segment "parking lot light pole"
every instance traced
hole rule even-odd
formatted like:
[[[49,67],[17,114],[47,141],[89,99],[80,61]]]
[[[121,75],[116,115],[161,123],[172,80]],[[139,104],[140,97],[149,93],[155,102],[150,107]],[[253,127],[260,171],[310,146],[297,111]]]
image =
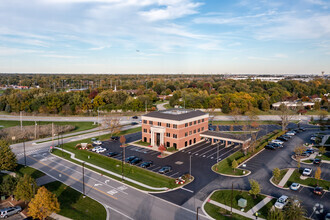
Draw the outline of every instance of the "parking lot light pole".
[[[25,168],[27,166],[26,161],[26,157],[25,144],[25,139],[23,139],[24,141],[23,142],[24,156],[24,160]]]
[[[199,216],[198,212],[200,208],[201,207],[197,207],[196,214],[196,220],[200,219],[199,218]]]
[[[190,162],[189,175],[190,175],[189,178],[191,179],[192,178],[191,173],[191,161],[192,155],[190,155]]]
[[[85,187],[84,174],[84,168],[85,162],[82,162],[82,171],[83,179],[82,177],[83,181],[83,195],[85,198]]]
[[[219,143],[218,141],[217,148],[217,158],[216,162],[218,162],[219,158]]]

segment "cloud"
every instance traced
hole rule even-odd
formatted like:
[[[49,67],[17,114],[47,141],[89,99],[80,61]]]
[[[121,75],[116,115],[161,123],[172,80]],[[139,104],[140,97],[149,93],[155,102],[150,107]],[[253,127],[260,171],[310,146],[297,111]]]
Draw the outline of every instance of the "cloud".
[[[5,47],[0,47],[0,56],[11,56],[25,54],[35,53],[39,53],[43,51],[28,49],[13,48]]]
[[[65,55],[55,54],[44,54],[40,56],[53,58],[68,59],[73,59],[82,58],[78,56]]]
[[[273,60],[273,59],[265,57],[250,56],[246,57],[251,60],[267,61],[269,61]]]
[[[274,58],[288,58],[288,55],[279,53],[277,54],[276,55],[275,53]]]

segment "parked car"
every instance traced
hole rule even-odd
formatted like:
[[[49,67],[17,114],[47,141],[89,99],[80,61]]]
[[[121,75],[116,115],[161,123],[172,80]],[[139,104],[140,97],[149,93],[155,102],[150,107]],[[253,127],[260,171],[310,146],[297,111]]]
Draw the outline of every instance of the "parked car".
[[[325,217],[325,220],[330,220],[330,213],[327,213]]]
[[[136,125],[140,123],[137,122],[131,122],[131,125]]]
[[[106,151],[108,149],[104,148],[102,148],[102,147],[98,149],[94,152],[98,153],[102,153]]]
[[[8,217],[18,213],[22,211],[22,208],[19,206],[13,206],[15,207],[10,207],[2,209],[0,209],[0,218],[8,218]]]
[[[102,142],[99,140],[97,140],[93,142],[93,144],[98,145],[102,145]]]
[[[271,143],[277,143],[283,145],[284,142],[277,139],[273,140],[272,139]]]
[[[171,171],[172,169],[172,167],[170,166],[165,166],[161,168],[158,172],[162,174],[164,174]]]
[[[119,154],[116,152],[110,152],[108,153],[107,154],[108,157],[113,157]]]
[[[306,176],[310,176],[312,172],[312,169],[310,168],[305,168],[303,171],[302,175]]]
[[[126,158],[125,161],[127,163],[129,163],[137,157],[135,156],[130,156]]]
[[[290,189],[296,191],[300,188],[300,184],[298,183],[292,183],[290,187]]]
[[[132,119],[138,119],[138,116],[133,116]]]
[[[91,138],[91,142],[97,141],[97,138]]]
[[[142,160],[143,159],[137,157],[129,162],[133,165],[135,165],[141,162]]]
[[[276,150],[276,147],[272,146],[274,145],[269,144],[265,146],[265,149],[272,150]]]
[[[293,131],[288,131],[287,133],[286,131],[286,135],[293,136],[297,134]]]
[[[288,141],[289,139],[285,137],[281,136],[277,138],[278,140],[283,141]]]
[[[113,136],[112,135],[111,140],[119,140],[119,136]]]
[[[321,195],[322,196],[324,192],[322,187],[318,187],[318,186],[314,188],[313,193],[317,195]]]
[[[299,133],[303,131],[301,130],[297,128],[297,129],[292,130],[296,133]]]
[[[309,153],[306,151],[302,153],[301,156],[308,157],[310,156],[310,153]]]
[[[97,146],[91,149],[93,150],[91,151],[95,152],[99,149],[103,147],[99,146]]]
[[[314,149],[310,148],[305,151],[306,152],[310,154],[313,154],[315,152]]]
[[[320,158],[316,158],[315,160],[314,158],[313,164],[315,164],[319,165],[321,163],[321,159]]]
[[[282,195],[276,202],[274,206],[279,209],[283,209],[283,207],[287,204],[289,199],[288,200],[288,196]]]
[[[283,148],[283,145],[278,143],[271,143],[272,146],[278,148]]]
[[[147,162],[143,162],[140,166],[140,167],[145,168],[149,167],[154,163],[151,161],[145,161]]]

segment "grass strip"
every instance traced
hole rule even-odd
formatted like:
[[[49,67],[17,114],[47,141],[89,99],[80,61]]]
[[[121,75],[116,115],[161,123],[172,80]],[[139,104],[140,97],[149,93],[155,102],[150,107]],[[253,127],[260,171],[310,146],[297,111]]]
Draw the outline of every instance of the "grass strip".
[[[83,194],[68,186],[58,181],[55,181],[44,185],[47,189],[56,195],[60,204],[60,210],[59,214],[66,217],[77,220],[92,219],[106,219],[106,211],[103,205],[94,200],[87,196],[83,199]]]
[[[277,185],[278,185],[285,175],[287,173],[288,169],[283,169],[281,170],[280,171],[280,175],[279,179],[275,179],[273,175],[272,179],[272,182]]]
[[[204,209],[207,213],[210,216],[214,219],[219,220],[232,220],[230,219],[237,220],[250,220],[250,219],[243,216],[239,215],[235,213],[234,212],[231,219],[230,215],[230,211],[227,210],[217,206],[210,203],[206,203],[204,206]]]

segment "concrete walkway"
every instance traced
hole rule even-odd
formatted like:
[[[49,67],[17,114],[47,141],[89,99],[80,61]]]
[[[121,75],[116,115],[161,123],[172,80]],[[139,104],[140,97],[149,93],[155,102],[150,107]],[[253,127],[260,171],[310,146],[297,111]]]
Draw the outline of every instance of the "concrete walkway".
[[[255,216],[249,213],[245,212],[243,212],[239,210],[232,208],[232,212],[240,215],[243,216],[247,217],[251,219],[255,219]],[[212,204],[227,210],[230,211],[231,209],[231,207],[215,201],[210,199],[207,201]],[[260,219],[264,219],[262,218],[257,218]]]
[[[167,109],[163,106],[165,105],[169,103],[170,102],[163,102],[165,103],[157,104],[156,106],[157,110],[165,110]]]
[[[45,175],[41,177],[36,179],[37,185],[40,186],[44,185],[48,183],[56,181],[56,180],[51,177],[47,175]]]
[[[278,185],[279,187],[283,188],[286,183],[291,176],[295,169],[293,168],[289,168],[289,169],[282,179]]]
[[[71,220],[71,219],[55,213],[53,213],[49,216],[52,218],[56,220]]]
[[[266,197],[256,205],[247,212],[247,214],[252,215],[258,211],[269,202],[273,199],[272,197],[268,196]]]

